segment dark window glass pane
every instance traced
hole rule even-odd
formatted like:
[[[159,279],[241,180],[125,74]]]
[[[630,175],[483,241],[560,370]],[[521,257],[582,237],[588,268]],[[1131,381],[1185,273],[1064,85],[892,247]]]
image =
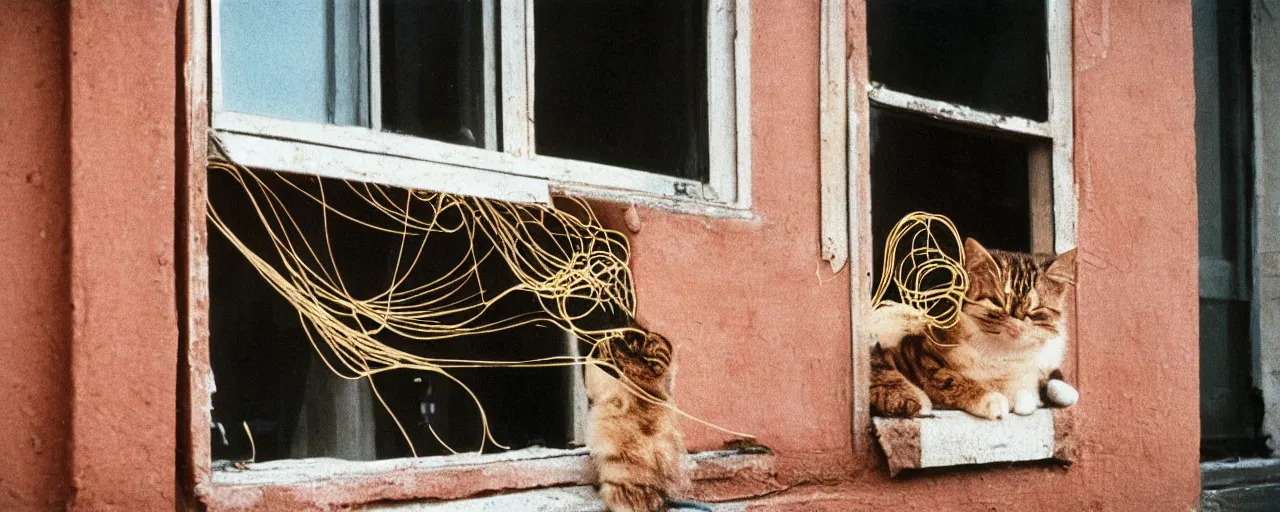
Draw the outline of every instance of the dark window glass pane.
[[[594,162],[705,181],[707,173],[706,26],[704,1],[619,0],[607,2],[584,0],[538,0],[534,7],[536,52],[535,83],[536,150],[539,154]]]
[[[1242,0],[1193,1],[1195,57],[1197,185],[1200,219],[1200,257],[1235,261],[1242,257],[1248,244],[1244,213],[1252,176],[1252,105],[1251,98],[1252,76],[1248,40],[1250,32],[1247,11]]]
[[[1261,397],[1254,385],[1255,344],[1259,327],[1251,316],[1253,296],[1253,174],[1252,77],[1250,19],[1248,0],[1193,0],[1192,7],[1196,101],[1196,145],[1200,273],[1200,384],[1201,458],[1207,460],[1270,455],[1260,428],[1263,412]]]
[[[1008,138],[1001,135],[966,129],[880,108],[872,108],[871,147],[872,225],[876,270],[879,274],[885,240],[895,224],[906,214],[920,210],[947,216],[954,222],[962,237],[973,237],[987,247],[1028,252],[1031,245],[1031,225],[1028,156],[1033,141]]]
[[[367,125],[367,64],[366,3],[361,0],[321,0],[299,1],[273,0],[223,0],[220,5],[223,108],[230,111],[259,114],[288,119],[347,125]]]
[[[979,110],[1045,121],[1048,114],[1046,2],[1033,0],[867,0],[867,21],[870,55],[870,79],[894,90],[918,96],[966,105]]]
[[[457,0],[384,0],[380,5],[383,129],[459,144],[482,146],[484,139],[484,112],[483,51],[481,2]]]
[[[1253,360],[1250,327],[1250,303],[1246,301],[1200,299],[1200,365],[1199,372],[1200,392],[1201,460],[1212,460],[1243,457],[1269,457],[1264,436],[1259,431],[1263,413],[1261,394],[1254,386],[1251,368]]]

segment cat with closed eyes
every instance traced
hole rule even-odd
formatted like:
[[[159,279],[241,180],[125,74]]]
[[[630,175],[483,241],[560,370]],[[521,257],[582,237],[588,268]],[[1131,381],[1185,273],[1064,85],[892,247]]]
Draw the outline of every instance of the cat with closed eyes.
[[[926,324],[921,312],[909,306],[893,302],[873,310],[865,330],[874,338],[871,350],[871,403],[874,414],[893,417],[915,417],[936,409],[958,409],[985,419],[1000,419],[1011,413],[1027,416],[1044,404],[1066,408],[1078,401],[1078,392],[1063,380],[1059,368],[1067,351],[1066,318],[1067,295],[1075,281],[1075,250],[1056,256],[989,250],[973,239],[965,240],[965,268],[970,284],[956,325],[943,331]]]

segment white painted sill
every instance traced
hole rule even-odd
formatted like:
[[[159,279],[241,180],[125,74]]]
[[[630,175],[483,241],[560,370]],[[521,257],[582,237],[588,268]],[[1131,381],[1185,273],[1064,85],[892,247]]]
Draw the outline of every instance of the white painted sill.
[[[294,459],[245,464],[242,469],[230,468],[214,471],[210,483],[196,488],[196,494],[210,510],[251,507],[260,498],[270,495],[294,497],[291,502],[322,508],[340,508],[380,502],[410,502],[414,500],[449,501],[462,500],[494,493],[519,493],[538,489],[583,487],[591,484],[586,473],[588,449],[567,449],[530,448],[492,454],[468,454],[372,461],[348,461],[328,458]],[[718,450],[685,455],[682,463],[694,481],[746,478],[774,472],[773,455],[730,450]]]
[[[635,204],[665,211],[723,218],[752,218],[747,162],[738,163],[733,175],[707,183],[608,165],[543,156],[521,157],[501,152],[458,145],[360,127],[301,122],[233,112],[217,112],[211,127],[228,156],[238,164],[253,168],[473,196],[505,201],[550,204],[552,192],[625,204]]]
[[[230,468],[214,471],[212,481],[215,486],[236,486],[291,485],[344,480],[358,480],[364,477],[409,473],[446,472],[453,470],[464,470],[514,462],[525,467],[544,466],[548,469],[572,472],[589,451],[584,448],[570,449],[527,448],[519,450],[488,454],[463,453],[454,455],[391,459],[371,461],[352,461],[330,458],[285,459],[244,465],[244,469]]]
[[[369,506],[365,510],[388,512],[505,512],[521,510],[535,510],[541,512],[609,512],[595,490],[589,485],[563,488],[544,489],[494,496],[467,499],[441,503],[411,502]],[[745,512],[749,505],[744,502],[704,503],[712,512]]]
[[[1012,415],[997,421],[981,419],[960,411],[934,411],[931,417],[911,418],[894,418],[874,417],[873,421],[879,443],[886,456],[891,476],[897,476],[902,470],[981,464],[1043,460],[1056,460],[1066,463],[1074,462],[1076,455],[1073,408],[1059,409],[1042,408],[1027,416]]]

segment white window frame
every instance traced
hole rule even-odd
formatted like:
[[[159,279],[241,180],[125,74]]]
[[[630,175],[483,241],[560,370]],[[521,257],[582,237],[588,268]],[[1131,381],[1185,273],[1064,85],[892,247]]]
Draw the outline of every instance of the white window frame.
[[[853,445],[859,454],[875,452],[870,405],[870,365],[861,321],[872,306],[870,302],[873,252],[881,249],[871,245],[870,107],[882,106],[950,122],[1038,138],[1043,141],[1029,156],[1029,185],[1032,202],[1032,251],[1062,253],[1076,247],[1078,195],[1073,166],[1073,121],[1072,12],[1070,0],[1045,0],[1049,114],[1046,122],[984,112],[956,104],[907,94],[870,82],[865,21],[866,7],[864,0],[823,0],[821,27],[821,156],[820,161],[822,201],[820,251],[834,273],[849,264],[853,390]]]
[[[370,127],[341,126],[229,111],[223,108],[219,0],[209,0],[211,128],[233,160],[249,167],[523,202],[550,203],[551,191],[704,215],[741,217],[750,215],[750,93],[749,82],[750,0],[709,0],[707,16],[707,65],[709,178],[708,183],[608,165],[539,155],[536,150],[533,108],[534,35],[533,0],[482,1],[485,47],[486,128],[493,126],[498,114],[502,119],[504,149],[497,152],[495,130],[485,129],[485,149],[380,131],[381,119],[378,52],[370,52]],[[370,47],[378,43],[378,0],[368,0]],[[495,64],[492,29],[495,16],[499,21],[502,61]],[[502,86],[497,89],[499,72]]]
[[[1041,122],[1016,116],[986,112],[966,106],[912,95],[892,90],[884,85],[872,82],[868,83],[866,93],[871,104],[888,107],[937,119],[1018,135],[1028,135],[1049,140],[1049,155],[1037,155],[1034,149],[1029,160],[1032,226],[1032,252],[1061,253],[1075,247],[1076,225],[1076,195],[1073,166],[1072,57],[1072,25],[1070,0],[1045,0],[1048,59],[1048,120]]]
[[[951,122],[1025,136],[1029,135],[1048,141],[1048,146],[1030,154],[1030,191],[1032,195],[1032,248],[1033,252],[1062,253],[1075,247],[1077,196],[1073,165],[1072,13],[1070,0],[1045,0],[1049,113],[1047,121],[1042,122],[1015,116],[986,112],[962,105],[903,93],[868,80],[865,67],[846,67],[850,45],[846,40],[846,15],[846,0],[823,0],[822,33],[822,156],[821,161],[822,201],[821,252],[834,271],[839,271],[852,254],[857,260],[859,249],[859,223],[869,217],[870,208],[858,187],[868,187],[866,163],[859,159],[859,149],[868,136],[869,125],[858,116],[864,106],[881,106]]]

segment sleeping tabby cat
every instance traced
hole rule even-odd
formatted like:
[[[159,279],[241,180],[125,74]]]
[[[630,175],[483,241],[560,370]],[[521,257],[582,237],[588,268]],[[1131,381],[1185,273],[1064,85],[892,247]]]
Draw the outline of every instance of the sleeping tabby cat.
[[[685,505],[670,498],[688,485],[687,477],[680,468],[680,457],[685,451],[674,413],[669,409],[638,397],[613,375],[601,367],[590,365],[585,369],[585,383],[590,406],[590,462],[598,480],[599,495],[612,512],[645,512],[665,510],[669,506]],[[671,378],[669,371],[672,354],[672,344],[659,334],[642,330],[628,330],[623,336],[611,340],[609,350],[613,363],[632,383],[659,400],[670,400]]]
[[[920,312],[904,304],[888,304],[873,311],[867,327],[875,341],[872,348],[871,402],[874,413],[884,416],[909,417],[927,413],[933,408],[961,409],[981,418],[999,419],[1011,412],[1022,415],[1031,414],[1039,405],[1071,406],[1078,400],[1078,392],[1063,381],[1058,369],[1066,354],[1066,297],[1075,279],[1075,250],[1054,257],[986,249],[975,240],[967,238],[964,249],[970,284],[957,325],[947,330],[932,330],[923,320]],[[927,339],[931,334],[939,343]]]

